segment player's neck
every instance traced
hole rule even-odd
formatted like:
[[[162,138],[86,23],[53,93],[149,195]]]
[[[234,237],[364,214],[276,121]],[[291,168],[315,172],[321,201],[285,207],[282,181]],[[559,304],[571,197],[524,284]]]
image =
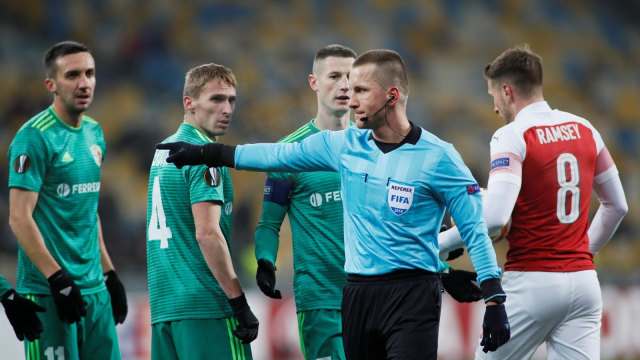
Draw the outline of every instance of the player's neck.
[[[350,112],[348,111],[341,115],[323,114],[319,111],[314,120],[314,125],[321,130],[329,130],[334,131],[346,129],[349,125],[349,120]]]
[[[538,102],[545,101],[543,97],[541,96],[532,96],[532,97],[525,99],[521,99],[513,103],[513,110],[514,118],[519,114],[521,110],[530,105]]]
[[[68,125],[75,128],[79,127],[81,124],[83,112],[75,114],[70,114],[64,106],[58,102],[54,101],[52,107],[56,115],[64,122]]]

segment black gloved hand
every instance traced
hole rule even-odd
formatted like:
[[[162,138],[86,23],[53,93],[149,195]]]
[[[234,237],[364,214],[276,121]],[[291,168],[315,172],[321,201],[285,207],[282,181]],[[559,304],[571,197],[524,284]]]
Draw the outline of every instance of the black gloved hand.
[[[444,289],[458,302],[474,302],[483,298],[481,289],[476,280],[478,275],[474,272],[471,272],[463,270],[455,270],[452,268],[447,268],[441,272],[442,281]]]
[[[281,299],[282,297],[280,290],[274,290],[276,281],[275,275],[276,267],[273,263],[268,260],[262,258],[258,260],[258,266],[257,270],[256,277],[257,284],[262,292],[267,296],[276,299]]]
[[[461,256],[464,252],[464,248],[463,247],[449,251],[446,261],[454,260],[455,259]]]
[[[61,269],[49,277],[48,280],[50,287],[56,306],[57,312],[61,320],[70,323],[78,322],[83,316],[86,316],[86,306],[78,287],[65,270]]]
[[[480,345],[483,346],[483,352],[494,351],[509,340],[510,336],[510,326],[504,305],[500,304],[501,305],[490,305],[486,307],[483,323],[483,336]]]
[[[202,152],[202,146],[181,141],[179,142],[173,142],[156,144],[156,149],[169,149],[169,155],[166,160],[169,163],[173,163],[179,169],[186,165],[195,165],[204,164],[205,162]]]
[[[252,312],[248,304],[244,292],[242,295],[228,300],[234,315],[238,322],[238,326],[233,330],[233,334],[242,341],[243,344],[247,344],[255,340],[258,334],[259,321]]]
[[[105,283],[111,298],[112,313],[113,313],[115,324],[122,324],[127,316],[128,308],[126,294],[124,287],[114,270],[109,270],[104,276]]]
[[[25,337],[30,341],[40,338],[40,334],[43,330],[43,326],[36,312],[45,312],[45,308],[22,296],[12,289],[4,294],[1,301],[8,319],[12,326],[17,337],[21,342]]]
[[[185,165],[194,165],[205,164],[209,167],[219,167],[223,166],[230,167],[235,167],[235,146],[226,145],[218,143],[208,143],[202,146],[184,142],[174,142],[172,143],[162,143],[156,145],[156,149],[169,149],[169,155],[166,160],[169,163],[174,163],[176,167],[180,168]]]

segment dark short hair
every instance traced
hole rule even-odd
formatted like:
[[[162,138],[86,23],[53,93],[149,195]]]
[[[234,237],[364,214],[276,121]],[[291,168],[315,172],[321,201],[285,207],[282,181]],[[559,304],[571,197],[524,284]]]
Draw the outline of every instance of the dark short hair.
[[[396,52],[392,50],[380,49],[366,51],[356,58],[352,66],[353,68],[368,64],[375,64],[377,68],[376,76],[376,80],[381,87],[386,89],[392,86],[396,86],[400,89],[401,98],[404,97],[405,103],[409,93],[409,82],[405,64],[400,55]]]
[[[43,59],[43,63],[45,68],[46,76],[50,78],[54,76],[57,70],[56,60],[60,57],[67,55],[72,54],[83,52],[91,52],[85,45],[74,41],[62,41],[51,46],[45,53]]]
[[[197,99],[208,82],[214,79],[219,79],[226,83],[234,88],[237,88],[237,83],[236,78],[232,70],[225,66],[212,63],[204,64],[193,68],[188,71],[185,77],[185,82],[183,92],[183,96],[189,96]]]
[[[531,95],[535,91],[539,91],[542,87],[543,75],[542,62],[542,58],[531,50],[528,43],[520,46],[509,49],[505,51],[497,57],[490,63],[485,66],[484,73],[484,77],[495,85],[507,83],[515,87],[518,92],[525,96]]]
[[[329,57],[352,58],[356,59],[357,55],[356,52],[350,48],[339,44],[332,44],[324,47],[319,50],[316,54],[313,63],[313,73],[317,73],[317,66],[318,62],[325,59]]]

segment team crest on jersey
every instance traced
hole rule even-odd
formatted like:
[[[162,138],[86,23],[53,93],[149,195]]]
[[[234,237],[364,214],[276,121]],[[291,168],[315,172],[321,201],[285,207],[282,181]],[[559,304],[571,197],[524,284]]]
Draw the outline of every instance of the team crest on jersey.
[[[14,168],[15,172],[19,174],[26,173],[30,168],[30,161],[29,157],[25,154],[22,154],[15,159],[14,164]]]
[[[94,160],[98,166],[101,166],[102,160],[102,149],[97,145],[95,144],[90,147],[90,150]]]
[[[389,183],[388,199],[388,203],[390,208],[395,215],[400,216],[407,212],[411,208],[414,192],[414,187],[400,184],[393,182]]]
[[[212,187],[216,187],[220,185],[221,181],[220,173],[218,169],[219,168],[212,167],[207,169],[206,169],[204,173],[204,180],[206,184]]]

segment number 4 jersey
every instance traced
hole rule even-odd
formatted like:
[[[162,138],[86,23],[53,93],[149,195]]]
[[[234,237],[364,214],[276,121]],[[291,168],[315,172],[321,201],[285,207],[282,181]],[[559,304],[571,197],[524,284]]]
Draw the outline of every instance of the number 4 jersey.
[[[521,173],[521,188],[512,215],[512,226],[507,238],[509,242],[505,271],[539,271],[562,272],[594,269],[593,256],[588,247],[589,209],[593,181],[603,182],[618,173],[599,133],[587,120],[565,112],[551,109],[546,102],[538,102],[523,108],[512,122],[496,131],[491,140],[491,178],[505,181],[518,180],[517,176]]]
[[[233,203],[233,193],[231,181],[227,168],[209,168],[205,165],[187,166],[179,169],[165,161],[169,150],[156,150],[150,171],[147,212],[147,264],[149,295],[152,325],[161,322],[189,319],[204,319],[221,318],[231,316],[231,310],[226,297],[205,261],[195,236],[195,226],[191,205],[199,202],[212,201],[221,204],[220,226],[228,244],[230,240]],[[184,141],[200,144],[204,144],[211,141],[207,136],[190,124],[182,123],[176,133],[163,142]]]

